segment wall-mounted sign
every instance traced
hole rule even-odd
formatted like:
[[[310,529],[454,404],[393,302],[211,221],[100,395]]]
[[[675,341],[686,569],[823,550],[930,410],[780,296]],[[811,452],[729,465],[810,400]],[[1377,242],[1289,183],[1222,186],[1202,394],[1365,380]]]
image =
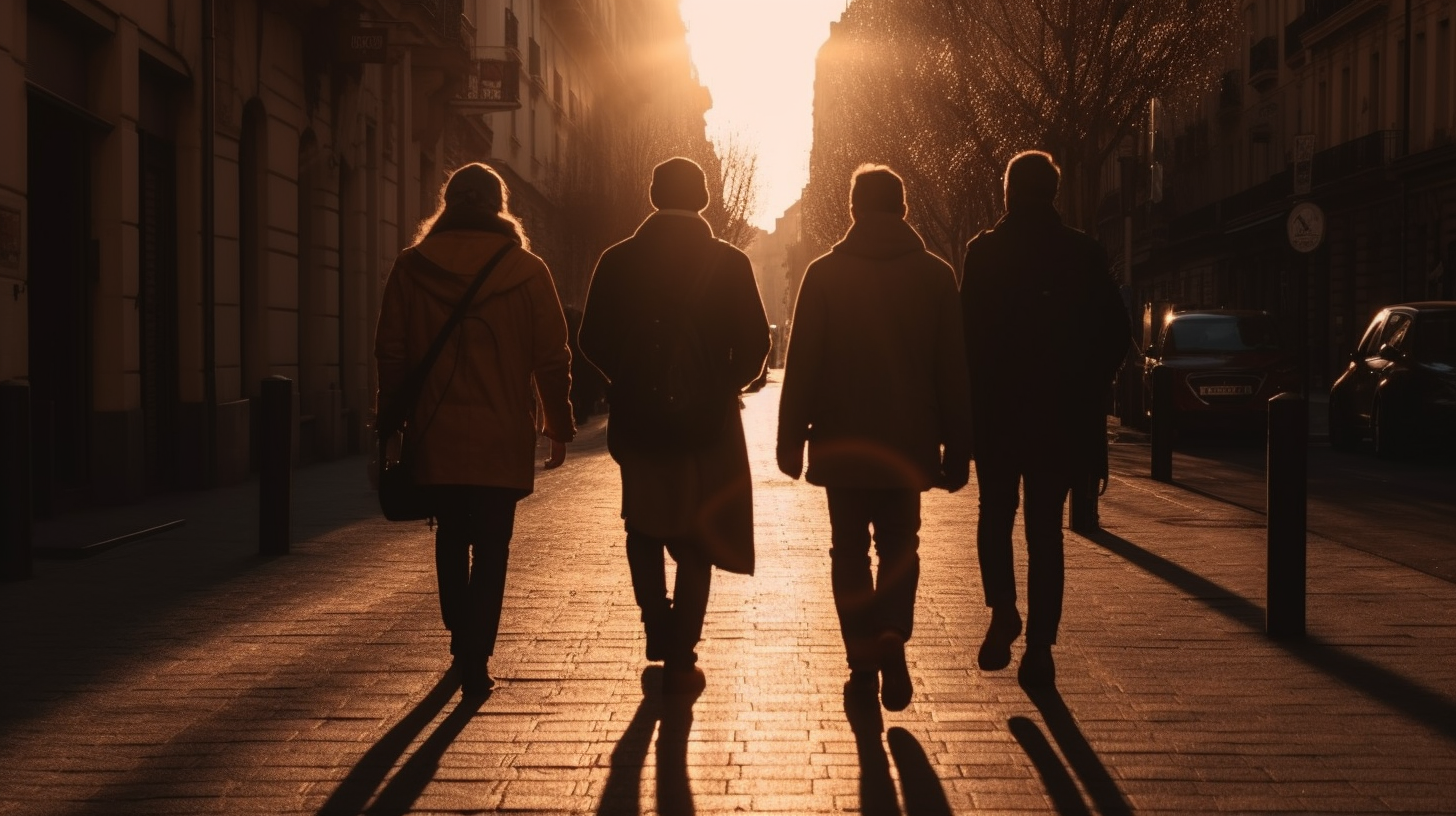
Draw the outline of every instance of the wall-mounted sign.
[[[335,56],[338,61],[354,63],[385,63],[388,41],[387,29],[358,26],[344,26],[339,30]]]
[[[1321,244],[1325,229],[1324,213],[1318,205],[1306,201],[1296,205],[1289,214],[1286,226],[1288,238],[1292,248],[1301,253],[1313,252]]]
[[[1313,134],[1296,134],[1293,158],[1293,195],[1306,195],[1310,192],[1312,185],[1312,171],[1315,143],[1315,138]]]

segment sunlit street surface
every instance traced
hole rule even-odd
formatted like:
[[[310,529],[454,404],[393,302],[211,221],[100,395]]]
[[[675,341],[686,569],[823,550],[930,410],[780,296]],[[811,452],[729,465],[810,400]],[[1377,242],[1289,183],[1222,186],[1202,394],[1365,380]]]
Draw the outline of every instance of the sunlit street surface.
[[[842,689],[847,676],[830,591],[824,491],[781,477],[772,465],[777,382],[744,400],[756,493],[759,574],[751,578],[716,573],[702,657],[709,684],[690,711],[661,699],[658,669],[648,669],[622,548],[617,469],[604,450],[601,418],[592,421],[563,468],[539,476],[537,493],[519,507],[493,695],[464,703],[447,676],[446,636],[438,620],[428,528],[381,521],[357,457],[296,473],[293,553],[268,560],[256,556],[254,487],[187,496],[155,512],[186,516],[186,525],[86,560],[39,562],[34,580],[4,587],[0,688],[0,814],[311,813],[961,813],[1456,812],[1455,585],[1315,536],[1309,542],[1309,638],[1284,644],[1263,635],[1263,517],[1130,471],[1114,472],[1096,541],[1067,534],[1068,592],[1055,691],[1028,698],[1011,669],[988,675],[974,667],[985,619],[974,552],[975,489],[926,497],[917,628],[907,648],[916,696],[905,712],[847,718]]]

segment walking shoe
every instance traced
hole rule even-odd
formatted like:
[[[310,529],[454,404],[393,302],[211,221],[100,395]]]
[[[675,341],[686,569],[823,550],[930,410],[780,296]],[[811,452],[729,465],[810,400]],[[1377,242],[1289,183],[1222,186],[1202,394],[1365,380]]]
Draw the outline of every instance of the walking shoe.
[[[488,658],[468,659],[457,659],[456,664],[460,671],[462,696],[477,696],[488,695],[494,687],[495,683],[488,670]]]
[[[695,665],[685,668],[667,667],[663,675],[663,691],[666,696],[694,698],[704,690],[706,683],[704,672]]]
[[[905,639],[898,633],[893,631],[886,631],[879,637],[880,669],[882,675],[881,700],[886,709],[892,711],[902,711],[909,705],[912,695],[912,683],[906,662],[904,650]]]
[[[1028,646],[1018,669],[1018,683],[1025,688],[1045,688],[1053,686],[1055,682],[1055,666],[1050,645],[1044,646]]]
[[[1019,614],[1014,607],[993,607],[991,621],[978,654],[978,665],[984,671],[994,671],[1006,668],[1011,661],[1010,646],[1022,632],[1022,621]]]

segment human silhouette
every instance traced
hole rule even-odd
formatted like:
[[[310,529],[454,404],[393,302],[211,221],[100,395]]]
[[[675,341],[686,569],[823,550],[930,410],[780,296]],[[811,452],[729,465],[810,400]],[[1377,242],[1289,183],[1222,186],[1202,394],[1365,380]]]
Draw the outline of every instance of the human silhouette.
[[[754,568],[751,476],[738,403],[738,392],[761,373],[769,347],[768,326],[750,262],[744,253],[717,238],[700,214],[710,201],[703,170],[689,159],[678,157],[662,162],[653,171],[649,198],[655,208],[631,237],[605,250],[596,266],[586,299],[579,338],[580,349],[608,381],[608,449],[621,470],[627,557],[635,596],[645,629],[647,659],[664,661],[663,686],[669,694],[698,693],[706,680],[696,663],[713,567],[748,575]],[[675,587],[669,599],[664,573],[668,554],[676,561]]]
[[[1006,167],[1004,189],[1006,213],[994,227],[977,235],[967,246],[961,295],[974,415],[974,453],[979,494],[977,542],[984,594],[992,615],[977,661],[986,672],[1007,667],[1011,645],[1022,632],[1013,567],[1012,532],[1020,488],[1028,553],[1026,648],[1018,673],[1023,685],[1054,684],[1055,669],[1050,647],[1056,642],[1063,602],[1063,508],[1073,479],[1085,476],[1106,428],[1100,400],[1131,343],[1130,323],[1099,243],[1064,224],[1054,206],[1061,171],[1047,152],[1027,151],[1012,158]]]
[[[851,178],[850,206],[853,223],[843,239],[808,267],[797,296],[780,403],[777,450],[778,467],[793,479],[800,476],[808,443],[807,481],[826,488],[831,531],[831,582],[850,672],[850,688],[872,699],[877,690],[886,709],[904,710],[913,693],[903,648],[912,633],[918,577],[921,493],[937,485],[954,492],[967,483],[970,457],[970,405],[954,273],[949,265],[926,250],[923,240],[907,222],[902,178],[887,167],[864,165]],[[878,568],[872,575],[870,553],[872,540],[879,557]]]
[[[530,252],[525,232],[508,207],[508,191],[501,177],[488,166],[474,162],[457,169],[442,188],[436,212],[421,224],[415,243],[399,254],[384,288],[376,337],[380,411],[411,374],[489,259],[509,247],[481,284],[468,309],[427,374],[417,399],[406,409],[405,444],[412,450],[416,482],[429,487],[436,523],[435,558],[442,618],[451,635],[450,650],[465,694],[485,694],[494,685],[488,670],[500,619],[516,504],[533,489],[536,439],[541,431],[552,441],[548,468],[560,465],[575,431],[570,400],[570,356],[566,323],[551,274],[542,260]]]

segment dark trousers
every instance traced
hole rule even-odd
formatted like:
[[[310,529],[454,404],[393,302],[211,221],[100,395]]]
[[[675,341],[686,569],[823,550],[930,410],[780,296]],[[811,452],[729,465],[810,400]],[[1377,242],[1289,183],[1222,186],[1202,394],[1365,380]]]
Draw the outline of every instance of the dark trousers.
[[[701,638],[710,589],[712,565],[693,542],[656,538],[633,530],[628,527],[626,548],[634,595],[646,624],[666,618],[669,643],[665,666],[669,669],[687,669],[695,665],[697,658],[695,650]],[[669,554],[677,564],[673,597],[668,599],[666,587],[666,558]]]
[[[836,609],[851,669],[875,667],[874,640],[886,630],[893,630],[908,640],[913,630],[914,608],[919,576],[918,533],[920,526],[920,492],[912,489],[872,489],[828,487],[827,495],[831,528],[831,579]],[[870,545],[873,539],[878,559],[878,570],[871,575]]]
[[[510,541],[513,533],[515,508],[523,492],[516,489],[460,485],[433,486],[437,524],[435,551],[439,597],[444,625],[451,633],[451,654],[463,657],[478,658],[492,656],[501,617]]]
[[[975,465],[980,494],[977,545],[986,604],[992,608],[1015,607],[1017,599],[1012,540],[1013,525],[1018,505],[1018,486],[1026,498],[1023,515],[1028,554],[1026,643],[1045,647],[1055,643],[1063,605],[1064,571],[1063,510],[1070,485],[1069,468],[1065,457],[1004,451],[977,451]]]

